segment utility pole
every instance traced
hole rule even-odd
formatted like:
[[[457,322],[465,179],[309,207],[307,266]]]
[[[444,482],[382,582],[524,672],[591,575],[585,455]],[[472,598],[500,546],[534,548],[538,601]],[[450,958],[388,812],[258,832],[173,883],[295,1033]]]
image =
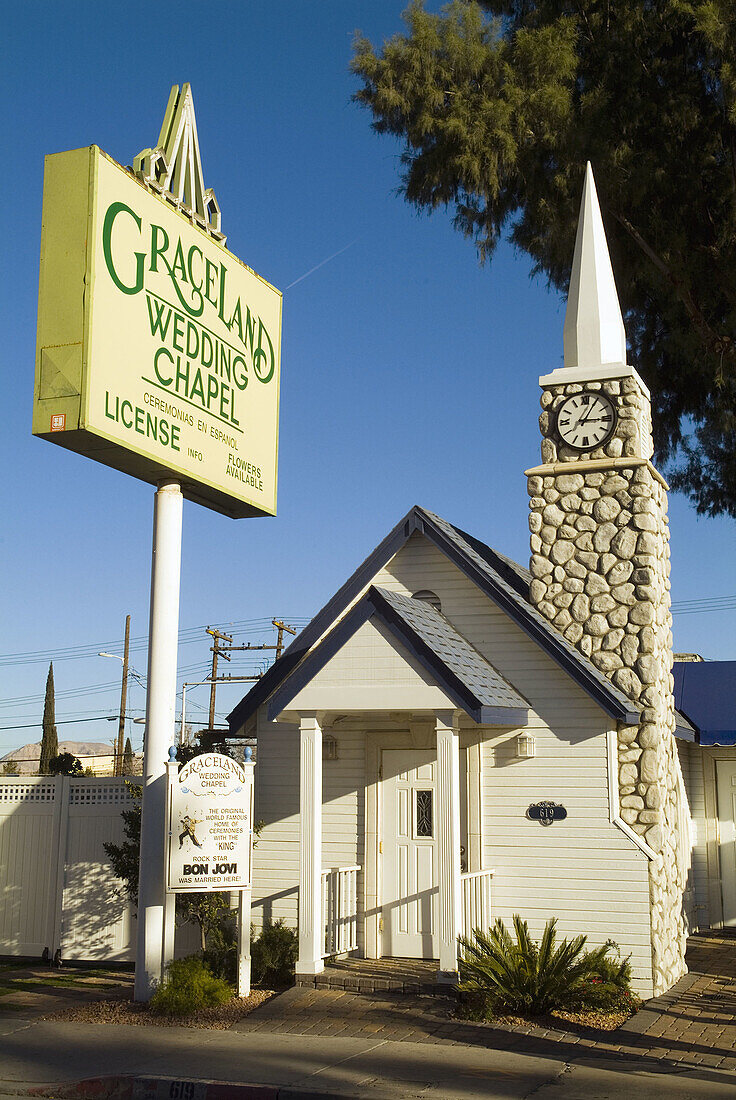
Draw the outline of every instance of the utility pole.
[[[272,619],[272,625],[278,630],[277,645],[262,644],[256,645],[250,643],[237,646],[230,644],[227,648],[227,652],[242,651],[256,651],[275,650],[277,660],[281,655],[284,647],[283,636],[285,631],[292,635],[297,635],[297,631],[294,627],[289,626],[278,620]],[[257,679],[261,677],[238,677],[238,679]],[[224,656],[224,651],[222,648],[218,651]],[[221,680],[227,678],[221,677]],[[231,677],[226,679],[235,679]]]
[[[296,635],[297,631],[293,628],[276,619],[272,619],[272,624],[278,631],[276,650],[276,659],[278,660],[280,657],[284,647],[283,639],[284,631],[294,636]]]
[[[278,630],[277,645],[266,644],[254,645],[250,643],[243,645],[236,646],[232,644],[233,638],[213,628],[207,628],[206,632],[212,636],[214,643],[211,647],[212,657],[212,669],[210,679],[211,685],[209,719],[208,727],[211,732],[215,727],[215,713],[216,685],[220,682],[238,681],[242,682],[259,680],[261,674],[250,676],[218,676],[218,659],[221,655],[227,662],[231,660],[229,653],[237,651],[275,650],[277,659],[281,656],[284,646],[284,633],[297,635],[296,629],[274,618],[271,623]],[[183,732],[183,700],[182,713],[182,736]],[[222,642],[229,643],[223,647]]]
[[[114,762],[114,775],[119,776],[123,774],[123,760],[128,677],[130,632],[131,615],[127,614],[125,628],[124,649],[118,734]]]
[[[231,644],[233,640],[232,636],[226,635],[215,629],[207,628],[206,632],[213,637],[214,644],[211,649],[213,655],[212,659],[211,686],[209,716],[209,730],[214,729],[215,715],[216,692],[218,659],[220,655],[229,662],[231,659],[227,651],[220,646],[220,641],[224,641]]]

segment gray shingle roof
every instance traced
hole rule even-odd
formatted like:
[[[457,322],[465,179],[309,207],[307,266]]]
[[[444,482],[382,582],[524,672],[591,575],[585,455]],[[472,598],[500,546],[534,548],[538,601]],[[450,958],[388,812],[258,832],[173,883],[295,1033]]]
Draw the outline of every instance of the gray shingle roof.
[[[421,665],[449,698],[478,724],[514,727],[528,722],[529,704],[454,627],[442,614],[426,603],[386,589],[370,586],[361,599],[322,641],[317,644],[298,666],[284,678],[269,700],[267,716],[275,720],[299,693],[349,640],[366,621],[377,618]]]
[[[426,602],[408,597],[376,586],[375,591],[381,595],[410,629],[430,648],[449,670],[461,680],[483,707],[499,707],[529,709],[529,704],[453,626],[443,615]]]
[[[639,708],[529,604],[529,573],[522,567],[428,510],[415,505],[358,568],[228,716],[231,730],[236,733],[259,706],[279,691],[279,685],[304,663],[319,640],[334,630],[348,607],[371,583],[376,574],[401,548],[414,532],[423,534],[451,560],[498,606],[502,609],[615,720],[633,724],[641,718]]]
[[[626,721],[636,722],[639,717],[639,711],[626,694],[620,690],[530,604],[528,596],[528,584],[525,593],[520,593],[518,585],[503,577],[500,570],[489,564],[489,558],[480,552],[481,545],[476,539],[469,540],[464,533],[440,517],[426,510],[422,510],[427,518],[458,551],[467,562],[471,563],[487,583],[484,587],[493,600],[508,609],[519,624],[549,651],[555,651],[558,661],[570,670],[573,666],[585,671],[584,679],[610,698],[615,699],[628,714]],[[489,547],[483,547],[491,556],[496,554]],[[521,578],[521,568],[517,566],[517,576]],[[510,559],[505,558],[505,564],[510,567]]]

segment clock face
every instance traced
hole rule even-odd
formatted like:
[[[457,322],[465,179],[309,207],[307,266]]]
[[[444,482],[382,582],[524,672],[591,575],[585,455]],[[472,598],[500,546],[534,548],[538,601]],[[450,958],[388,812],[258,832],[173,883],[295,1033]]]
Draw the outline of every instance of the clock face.
[[[616,424],[616,414],[613,404],[605,394],[593,391],[568,396],[557,410],[557,432],[564,442],[577,450],[588,451],[600,446],[612,435]]]

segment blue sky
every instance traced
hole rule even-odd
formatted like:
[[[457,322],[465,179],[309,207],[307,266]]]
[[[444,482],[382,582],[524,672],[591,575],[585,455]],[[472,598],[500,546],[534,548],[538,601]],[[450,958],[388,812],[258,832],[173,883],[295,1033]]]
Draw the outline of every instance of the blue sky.
[[[38,738],[48,660],[54,658],[59,739],[109,741],[115,734],[121,664],[95,655],[99,649],[121,654],[125,614],[132,613],[133,666],[145,676],[153,488],[30,436],[44,154],[97,143],[123,165],[156,140],[171,84],[189,81],[193,88],[206,185],[216,189],[230,249],[284,292],[279,513],[275,519],[233,521],[185,502],[181,607],[180,681],[204,680],[210,662],[206,624],[232,625],[238,642],[274,642],[273,615],[302,626],[414,502],[427,506],[523,563],[528,557],[527,498],[523,470],[539,461],[538,376],[561,364],[564,303],[539,280],[529,280],[529,260],[503,247],[490,267],[480,268],[472,247],[453,231],[448,214],[420,217],[396,195],[399,147],[371,132],[368,114],[349,101],[357,83],[348,71],[352,34],[357,27],[376,42],[400,29],[401,0],[250,0],[246,3],[28,2],[4,9],[5,62],[0,73],[7,168],[3,175],[6,254],[2,308],[4,517],[0,547],[5,588],[0,669],[0,754]],[[673,495],[670,504],[675,648],[736,660],[734,611],[693,612],[689,609],[734,593],[734,523],[698,517],[684,499]],[[207,687],[188,691],[187,714],[206,721]],[[242,692],[234,685],[218,691],[218,714],[223,718]],[[227,672],[249,674],[258,668],[259,654],[234,659]],[[145,693],[133,679],[130,690],[131,717],[143,715]],[[143,726],[129,724],[135,745]]]

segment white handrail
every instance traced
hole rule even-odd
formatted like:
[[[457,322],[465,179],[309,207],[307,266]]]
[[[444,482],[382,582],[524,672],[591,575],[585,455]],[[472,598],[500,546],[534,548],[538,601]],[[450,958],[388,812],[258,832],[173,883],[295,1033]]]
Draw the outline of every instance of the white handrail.
[[[322,907],[324,934],[324,942],[323,957],[346,953],[357,949],[358,903],[357,877],[361,869],[361,865],[351,865],[322,871],[321,877],[322,887]]]
[[[486,930],[491,926],[491,882],[494,870],[481,870],[462,873],[461,878],[463,920],[462,935],[469,938],[474,928]]]

